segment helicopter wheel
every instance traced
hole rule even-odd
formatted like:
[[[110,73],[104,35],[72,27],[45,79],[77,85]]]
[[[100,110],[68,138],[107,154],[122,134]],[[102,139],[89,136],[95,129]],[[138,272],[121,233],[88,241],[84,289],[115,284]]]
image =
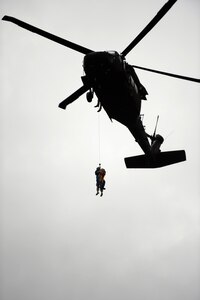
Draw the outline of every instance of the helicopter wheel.
[[[93,97],[93,92],[90,90],[91,91],[87,92],[86,97],[87,101],[90,102],[92,101]]]

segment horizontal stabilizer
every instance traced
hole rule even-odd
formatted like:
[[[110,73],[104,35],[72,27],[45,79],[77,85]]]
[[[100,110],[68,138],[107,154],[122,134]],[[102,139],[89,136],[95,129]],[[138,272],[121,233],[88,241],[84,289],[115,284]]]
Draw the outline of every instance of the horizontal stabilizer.
[[[149,159],[146,155],[142,155],[124,158],[125,162],[127,168],[158,168],[177,163],[181,162],[186,160],[186,155],[184,150],[177,150],[175,151],[161,152],[155,155],[155,157],[153,159]]]

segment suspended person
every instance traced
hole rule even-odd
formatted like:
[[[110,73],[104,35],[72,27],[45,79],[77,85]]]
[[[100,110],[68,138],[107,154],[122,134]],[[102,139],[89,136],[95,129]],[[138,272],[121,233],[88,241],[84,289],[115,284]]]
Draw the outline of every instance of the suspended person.
[[[99,176],[101,168],[101,164],[98,164],[100,165],[96,168],[95,172],[96,178],[96,185],[97,191],[96,195],[100,194],[99,193],[100,186],[99,181]]]
[[[99,189],[101,193],[100,196],[103,196],[103,191],[105,188],[105,182],[104,178],[106,173],[105,169],[101,168],[101,164],[100,163],[98,168],[97,166],[95,173],[96,177],[96,185],[97,191],[96,195],[100,194],[99,193]]]
[[[96,168],[95,172],[96,178],[96,187],[98,184],[98,176],[101,168],[101,164],[98,164],[100,165]]]

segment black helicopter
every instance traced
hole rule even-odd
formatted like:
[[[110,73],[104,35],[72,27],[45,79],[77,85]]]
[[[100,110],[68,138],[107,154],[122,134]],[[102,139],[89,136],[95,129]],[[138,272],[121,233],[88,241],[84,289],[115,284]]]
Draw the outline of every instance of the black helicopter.
[[[65,109],[67,105],[71,103],[87,92],[86,96],[88,101],[91,102],[95,92],[98,99],[97,105],[100,111],[102,106],[111,120],[114,119],[126,126],[130,131],[145,154],[143,155],[125,158],[125,163],[128,168],[156,168],[180,162],[186,160],[185,150],[161,152],[160,147],[164,140],[162,136],[157,134],[155,130],[153,135],[148,135],[145,131],[140,115],[141,107],[141,101],[146,99],[147,92],[145,88],[141,83],[134,69],[137,68],[173,77],[192,81],[200,83],[200,79],[193,78],[140,67],[131,65],[126,62],[125,57],[161,19],[169,10],[173,6],[177,0],[169,0],[159,11],[156,15],[131,43],[120,53],[113,51],[105,51],[97,52],[56,36],[10,16],[4,16],[2,20],[11,22],[17,25],[67,47],[84,54],[83,66],[85,75],[81,77],[83,84],[79,89],[59,104],[60,108]]]

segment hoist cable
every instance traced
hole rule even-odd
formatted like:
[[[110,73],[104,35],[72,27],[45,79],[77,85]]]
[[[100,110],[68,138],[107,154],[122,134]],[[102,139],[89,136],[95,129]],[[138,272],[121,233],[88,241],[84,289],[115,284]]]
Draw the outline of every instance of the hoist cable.
[[[99,154],[98,152],[99,156],[99,165],[101,162],[101,124],[100,119],[100,115],[98,112],[98,150]]]

